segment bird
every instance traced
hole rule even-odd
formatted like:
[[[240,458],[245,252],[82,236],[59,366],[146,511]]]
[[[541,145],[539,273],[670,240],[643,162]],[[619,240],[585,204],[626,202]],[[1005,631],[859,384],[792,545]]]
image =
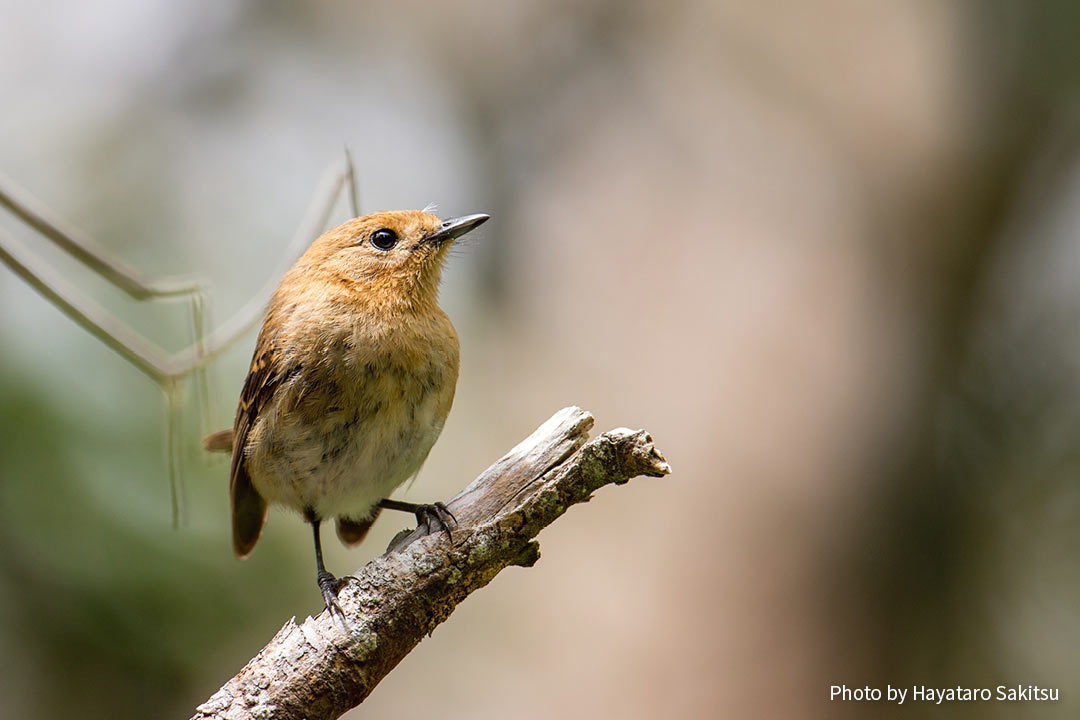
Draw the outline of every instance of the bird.
[[[420,504],[389,500],[390,493],[417,474],[441,432],[454,398],[459,367],[459,340],[450,319],[438,305],[438,289],[445,260],[454,241],[490,219],[486,213],[443,219],[426,211],[386,211],[355,218],[319,236],[285,275],[270,301],[239,400],[233,427],[205,438],[207,449],[232,447],[229,488],[234,554],[243,559],[253,551],[266,521],[268,505],[277,505],[299,512],[312,527],[319,589],[330,613],[342,613],[336,597],[344,582],[325,569],[322,552],[320,524],[334,517],[340,540],[349,547],[361,542],[382,508],[414,512],[419,526],[449,532],[453,517],[442,503]]]

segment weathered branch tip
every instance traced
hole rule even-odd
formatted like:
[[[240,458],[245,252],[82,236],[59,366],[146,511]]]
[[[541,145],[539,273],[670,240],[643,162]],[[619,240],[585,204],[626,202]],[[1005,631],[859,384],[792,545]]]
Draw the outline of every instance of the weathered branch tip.
[[[573,406],[558,412],[446,504],[457,519],[452,544],[443,533],[424,536],[417,530],[397,537],[388,552],[361,568],[340,593],[339,600],[347,620],[347,629],[325,612],[298,625],[293,619],[234,677],[196,710],[195,719],[300,718],[335,718],[363,701],[378,682],[466,597],[489,582],[507,565],[530,566],[540,557],[536,535],[573,505],[582,502],[606,484],[622,484],[639,475],[661,477],[672,470],[647,431],[617,428],[588,441],[593,415]]]

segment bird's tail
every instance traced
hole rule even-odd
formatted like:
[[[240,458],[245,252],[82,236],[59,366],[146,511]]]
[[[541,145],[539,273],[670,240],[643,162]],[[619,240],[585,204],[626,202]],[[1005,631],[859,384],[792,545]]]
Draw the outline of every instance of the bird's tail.
[[[234,441],[234,428],[228,428],[207,435],[203,440],[203,449],[209,452],[232,452]]]

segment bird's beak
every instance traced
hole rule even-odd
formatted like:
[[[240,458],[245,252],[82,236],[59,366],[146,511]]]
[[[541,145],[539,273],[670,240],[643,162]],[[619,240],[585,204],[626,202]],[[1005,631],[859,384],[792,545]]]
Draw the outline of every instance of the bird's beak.
[[[439,230],[425,238],[425,242],[440,244],[466,234],[488,220],[490,216],[486,214],[474,214],[448,219],[443,221]]]

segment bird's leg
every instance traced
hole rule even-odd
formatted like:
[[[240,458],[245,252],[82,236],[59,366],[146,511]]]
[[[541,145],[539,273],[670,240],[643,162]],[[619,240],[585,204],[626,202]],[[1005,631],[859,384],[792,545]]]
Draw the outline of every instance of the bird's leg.
[[[381,499],[378,504],[380,508],[413,513],[416,518],[418,528],[423,525],[428,535],[440,530],[445,531],[449,540],[453,541],[450,526],[452,524],[456,525],[456,519],[444,503],[440,502],[429,504],[420,504],[388,499]]]
[[[313,529],[314,544],[317,567],[317,583],[323,595],[326,605],[332,616],[336,613],[344,622],[344,614],[338,602],[337,595],[344,583],[343,579],[339,579],[325,569],[322,553],[320,527],[320,520],[312,511],[308,511],[307,518]]]

